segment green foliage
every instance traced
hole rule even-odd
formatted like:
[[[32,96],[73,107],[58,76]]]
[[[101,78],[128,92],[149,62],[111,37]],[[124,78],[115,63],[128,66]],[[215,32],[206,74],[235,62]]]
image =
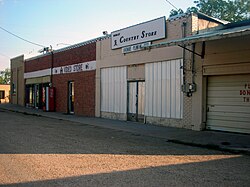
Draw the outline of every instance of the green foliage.
[[[9,68],[6,68],[4,71],[0,72],[0,84],[10,84],[11,72]]]
[[[189,7],[185,13],[196,12],[198,11],[213,17],[231,22],[235,22],[240,21],[247,19],[250,19],[250,1],[248,0],[199,0],[194,2],[196,5],[196,7]],[[179,13],[176,11],[171,10],[173,11],[170,12],[170,16],[176,15]]]
[[[181,9],[177,9],[179,10],[172,9],[170,13],[170,17],[180,14],[183,14],[185,12]]]

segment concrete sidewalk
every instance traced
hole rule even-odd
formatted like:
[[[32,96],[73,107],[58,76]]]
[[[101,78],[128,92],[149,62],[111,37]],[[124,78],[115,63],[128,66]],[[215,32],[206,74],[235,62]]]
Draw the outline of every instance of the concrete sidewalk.
[[[234,153],[240,153],[250,155],[250,135],[242,134],[221,132],[211,131],[199,131],[199,132],[186,129],[182,129],[169,127],[164,127],[151,125],[132,122],[115,120],[106,119],[100,118],[91,118],[73,115],[69,115],[55,112],[44,112],[42,111],[11,104],[0,104],[0,109],[15,112],[22,113],[30,115],[34,115],[69,121],[96,126],[129,132],[140,135],[148,136],[166,139],[166,141],[176,143],[213,149],[231,152]]]

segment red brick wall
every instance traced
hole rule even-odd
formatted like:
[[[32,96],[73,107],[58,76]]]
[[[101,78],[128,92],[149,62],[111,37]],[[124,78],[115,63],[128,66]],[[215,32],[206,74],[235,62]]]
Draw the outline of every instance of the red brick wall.
[[[94,117],[95,115],[95,80],[96,70],[92,71],[84,71],[84,72],[53,75],[53,85],[56,89],[56,111],[64,113],[68,113],[68,85],[69,81],[74,81],[75,91],[74,107],[74,111],[76,115],[80,115]],[[92,43],[84,46],[65,51],[60,52],[54,54],[54,67],[58,67],[68,65],[80,63],[96,60],[96,44]]]
[[[51,68],[51,61],[52,59],[51,54],[48,54],[48,55],[40,57],[41,58],[37,58],[32,60],[25,61],[25,73],[30,72],[46,69]]]
[[[68,50],[57,53],[54,54],[54,60],[53,67],[57,67],[74,64],[91,61],[96,60],[96,43],[93,43],[86,45]]]
[[[54,76],[53,81],[53,85],[55,86],[56,90],[56,111],[64,113],[68,113],[68,82],[70,81],[74,81],[75,98],[74,101],[74,111],[76,115],[80,115],[93,117],[95,114],[95,76],[96,72],[95,70],[93,71],[89,71],[77,73],[67,74],[58,75]]]

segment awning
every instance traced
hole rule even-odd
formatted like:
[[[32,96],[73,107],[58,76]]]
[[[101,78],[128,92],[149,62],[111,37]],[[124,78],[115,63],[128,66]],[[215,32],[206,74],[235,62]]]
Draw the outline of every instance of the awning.
[[[195,43],[206,41],[216,40],[221,39],[227,38],[238,37],[243,36],[250,35],[250,25],[246,25],[248,26],[237,27],[225,29],[211,31],[200,34],[194,35],[187,37],[179,39],[173,40],[166,42],[159,43],[157,44],[153,44],[147,47],[145,47],[146,49],[166,47],[171,46],[182,45],[189,45]]]

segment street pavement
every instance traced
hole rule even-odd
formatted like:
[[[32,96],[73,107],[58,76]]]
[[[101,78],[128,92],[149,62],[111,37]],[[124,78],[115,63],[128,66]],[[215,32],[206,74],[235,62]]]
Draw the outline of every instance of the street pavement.
[[[144,124],[134,122],[114,120],[109,119],[97,118],[91,118],[73,115],[69,115],[56,112],[45,112],[41,110],[37,110],[32,108],[28,108],[17,105],[9,104],[0,104],[0,109],[21,113],[39,116],[49,117],[50,118],[81,123],[100,127],[119,130],[123,131],[130,132],[141,135],[154,137],[163,138],[170,142],[181,144],[201,147],[218,150],[227,151],[234,153],[237,153],[250,155],[250,135],[246,134],[231,133],[214,131],[196,131],[185,129],[158,126],[154,125]]]
[[[146,134],[147,131],[143,129],[149,126],[134,123],[128,123],[139,128],[130,131],[103,126],[102,124],[110,122],[109,120],[100,120],[97,125],[90,124],[71,120],[57,119],[29,113],[24,111],[15,112],[5,109],[0,108],[0,186],[249,186],[250,182],[250,158],[248,155],[232,153],[204,148],[178,144],[170,142],[167,137],[156,136],[158,131],[154,131],[155,134]],[[135,132],[135,130],[142,130],[143,133]],[[79,117],[66,115],[68,117],[77,118]],[[112,123],[117,124],[117,122],[111,120]],[[88,119],[94,121],[97,119]],[[123,126],[123,123],[118,125]],[[51,113],[44,113],[51,115]]]

